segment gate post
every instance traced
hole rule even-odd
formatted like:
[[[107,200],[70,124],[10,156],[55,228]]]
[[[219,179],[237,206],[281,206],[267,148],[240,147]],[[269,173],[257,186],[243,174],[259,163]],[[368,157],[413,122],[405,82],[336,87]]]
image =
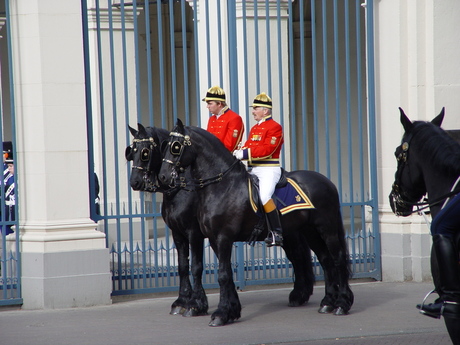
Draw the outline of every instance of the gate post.
[[[22,2],[12,2],[10,6],[12,28],[14,79],[16,99],[17,145],[17,171],[20,201],[19,216],[20,246],[22,254],[22,283],[23,309],[59,308],[109,304],[111,289],[108,250],[105,246],[105,234],[95,230],[96,225],[89,217],[89,195],[87,141],[87,128],[85,112],[85,88],[82,31],[82,15],[80,0],[71,0],[58,2],[51,0],[38,0],[31,6]]]

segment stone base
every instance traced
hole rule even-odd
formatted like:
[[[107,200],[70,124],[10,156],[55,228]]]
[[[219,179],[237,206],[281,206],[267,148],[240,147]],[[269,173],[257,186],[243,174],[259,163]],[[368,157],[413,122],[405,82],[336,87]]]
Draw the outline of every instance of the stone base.
[[[22,293],[24,309],[44,309],[80,307],[111,304],[111,277],[109,267],[109,249],[105,249],[47,253],[22,253]]]

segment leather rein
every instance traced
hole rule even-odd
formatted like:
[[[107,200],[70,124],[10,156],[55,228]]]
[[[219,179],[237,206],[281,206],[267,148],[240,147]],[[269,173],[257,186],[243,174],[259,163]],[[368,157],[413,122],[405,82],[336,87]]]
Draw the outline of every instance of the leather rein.
[[[169,188],[181,188],[188,191],[187,187],[192,187],[192,190],[196,188],[203,188],[209,185],[222,181],[223,177],[229,173],[239,162],[241,161],[235,158],[234,162],[224,171],[215,176],[203,179],[194,179],[188,180],[183,176],[179,176],[180,172],[182,175],[186,169],[181,165],[181,159],[186,146],[192,146],[190,136],[175,132],[171,132],[169,136],[174,137],[183,138],[183,140],[171,140],[167,143],[170,147],[170,152],[173,156],[177,156],[176,162],[163,158],[163,161],[173,166],[173,172],[171,173],[173,181]],[[179,168],[179,173],[177,171],[176,168]],[[179,183],[175,182],[179,181]]]

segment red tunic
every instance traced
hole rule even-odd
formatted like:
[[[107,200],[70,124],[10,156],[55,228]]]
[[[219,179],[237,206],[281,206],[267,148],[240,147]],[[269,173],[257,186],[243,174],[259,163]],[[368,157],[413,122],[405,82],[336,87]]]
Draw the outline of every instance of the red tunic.
[[[207,127],[207,131],[215,135],[225,146],[231,153],[236,149],[242,138],[244,131],[244,125],[242,119],[239,115],[228,108],[224,113],[217,118],[217,115],[212,115],[209,119]]]
[[[243,148],[243,159],[248,160],[248,164],[251,166],[280,166],[279,158],[282,145],[284,141],[283,136],[282,126],[273,120],[271,116],[268,116],[259,124],[253,126],[250,131],[248,139]]]

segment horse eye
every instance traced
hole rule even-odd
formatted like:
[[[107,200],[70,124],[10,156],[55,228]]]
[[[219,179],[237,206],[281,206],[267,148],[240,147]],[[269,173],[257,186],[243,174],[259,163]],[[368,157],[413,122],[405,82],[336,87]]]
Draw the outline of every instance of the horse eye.
[[[171,143],[171,147],[170,148],[171,154],[176,155],[180,155],[182,148],[182,144],[178,141],[173,141],[175,142]]]
[[[143,148],[141,151],[140,157],[141,161],[146,162],[148,162],[150,157],[150,150],[147,148]]]

